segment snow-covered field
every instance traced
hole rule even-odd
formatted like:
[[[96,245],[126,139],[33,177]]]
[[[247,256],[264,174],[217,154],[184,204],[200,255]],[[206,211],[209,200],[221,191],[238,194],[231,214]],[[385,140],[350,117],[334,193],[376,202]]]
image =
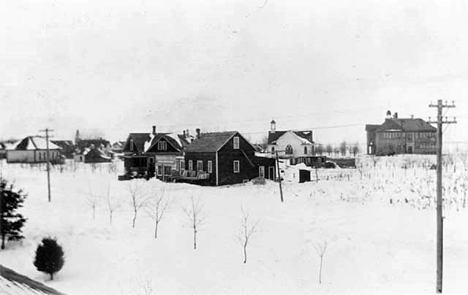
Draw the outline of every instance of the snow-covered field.
[[[7,244],[7,249],[0,252],[0,263],[67,294],[301,294],[336,293],[433,293],[435,289],[435,170],[428,169],[436,157],[413,156],[380,158],[375,165],[370,157],[361,157],[357,169],[318,170],[319,181],[300,184],[288,181],[283,182],[284,204],[280,200],[278,184],[273,182],[262,185],[247,184],[223,187],[200,187],[184,184],[166,184],[156,180],[117,181],[118,172],[112,171],[104,164],[94,171],[89,166],[79,165],[74,173],[69,167],[62,172],[55,170],[52,174],[52,203],[47,202],[47,183],[45,170],[17,165],[2,165],[2,175],[29,194],[22,211],[28,220],[24,229],[25,240],[17,244]],[[445,172],[445,222],[444,291],[468,293],[468,235],[465,228],[468,223],[468,204],[464,203],[468,188],[467,175],[462,164],[448,165]],[[129,183],[138,183],[151,199],[163,192],[172,205],[159,226],[158,238],[154,239],[154,222],[144,209],[139,210],[135,228],[131,228],[133,215],[128,188]],[[43,236],[55,236],[64,248],[67,263],[52,282],[47,275],[37,272],[32,263],[35,249]],[[206,218],[197,236],[197,250],[193,249],[192,230],[183,209],[188,207],[192,197],[203,205],[202,215]],[[243,251],[238,239],[241,229],[242,207],[252,221],[260,220],[248,247],[248,262],[243,264]],[[113,201],[120,206],[110,225],[106,197],[108,188]],[[327,247],[323,261],[322,284],[318,282],[320,260],[315,248],[326,241]],[[94,220],[90,203],[91,195],[97,196],[98,202]]]

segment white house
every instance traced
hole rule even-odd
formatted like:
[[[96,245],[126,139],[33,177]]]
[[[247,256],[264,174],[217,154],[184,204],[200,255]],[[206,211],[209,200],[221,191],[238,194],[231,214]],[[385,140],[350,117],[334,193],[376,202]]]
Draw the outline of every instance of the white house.
[[[271,130],[269,131],[268,138],[267,152],[275,156],[277,151],[279,157],[284,158],[290,158],[309,157],[314,155],[314,149],[313,134],[312,130],[292,131],[276,131],[276,123],[273,119],[271,122]]]
[[[34,136],[28,136],[17,143],[10,148],[12,149],[7,149],[6,157],[8,163],[45,163],[47,160],[47,144],[45,138]],[[56,160],[60,158],[60,147],[56,145],[49,141],[48,145],[49,149],[49,153],[50,161]]]

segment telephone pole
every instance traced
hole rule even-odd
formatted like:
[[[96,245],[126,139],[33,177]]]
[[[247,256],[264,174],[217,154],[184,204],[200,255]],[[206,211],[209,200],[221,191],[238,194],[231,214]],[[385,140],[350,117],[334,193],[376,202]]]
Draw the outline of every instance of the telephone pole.
[[[50,179],[50,163],[49,144],[49,132],[52,132],[53,130],[47,128],[43,130],[40,130],[40,132],[45,132],[46,146],[46,150],[47,150],[46,154],[47,168],[47,174],[48,192],[48,201],[51,202],[51,198]]]
[[[443,203],[442,190],[442,145],[443,141],[442,138],[443,132],[442,128],[443,124],[452,124],[457,122],[455,118],[450,122],[447,117],[443,118],[443,108],[454,108],[455,106],[453,100],[451,105],[447,104],[447,100],[444,105],[442,100],[438,100],[437,104],[430,104],[429,107],[437,108],[437,121],[430,121],[430,117],[428,123],[437,124],[437,194],[437,206],[436,210],[437,234],[436,240],[437,248],[436,259],[437,263],[436,280],[436,293],[442,293],[443,271],[443,216],[442,207]]]
[[[278,178],[280,193],[281,202],[284,202],[283,195],[281,180],[281,172],[279,164],[279,160],[278,151],[276,151],[276,159],[278,174]]]

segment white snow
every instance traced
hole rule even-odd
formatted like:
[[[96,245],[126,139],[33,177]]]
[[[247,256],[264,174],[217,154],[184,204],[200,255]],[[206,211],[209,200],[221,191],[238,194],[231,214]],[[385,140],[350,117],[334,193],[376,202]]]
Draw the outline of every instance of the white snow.
[[[152,141],[155,136],[152,132],[149,136],[149,140],[145,141],[144,146],[144,152],[148,152],[147,151],[151,146]]]
[[[0,252],[2,264],[67,294],[142,294],[151,287],[151,294],[305,294],[330,293],[433,293],[435,289],[435,243],[436,223],[434,202],[435,194],[435,170],[428,170],[436,157],[381,157],[375,168],[371,158],[362,157],[358,164],[359,169],[318,169],[320,181],[301,184],[283,182],[284,204],[280,200],[278,183],[267,181],[266,185],[245,184],[222,187],[201,187],[185,184],[166,184],[156,180],[136,180],[153,198],[164,186],[166,196],[172,199],[172,206],[160,225],[158,239],[154,239],[153,221],[143,210],[139,212],[135,228],[131,228],[132,214],[126,182],[116,181],[120,171],[114,172],[112,164],[101,164],[94,170],[82,163],[70,164],[61,174],[58,169],[52,173],[52,203],[47,203],[47,180],[44,168],[33,168],[3,164],[3,175],[29,194],[22,212],[29,219],[24,229],[25,240],[18,244],[7,244],[8,249]],[[454,172],[452,166],[446,167],[444,183],[446,188],[444,258],[444,292],[467,293],[468,239],[465,228],[468,223],[468,211],[464,203],[467,175],[460,163]],[[55,236],[65,249],[66,265],[53,282],[35,269],[32,262],[37,245],[45,235]],[[181,208],[188,206],[192,196],[202,202],[206,222],[198,234],[198,248],[194,250],[192,244],[192,231]],[[243,264],[243,253],[237,237],[241,228],[241,205],[253,220],[260,220],[258,232],[253,236],[248,249],[248,262]],[[110,225],[104,197],[99,202],[94,221],[88,201],[90,191],[105,197],[109,185],[112,198],[120,199],[121,209],[114,214],[114,223]],[[325,241],[329,244],[323,264],[322,284],[318,283],[319,258],[314,246]]]

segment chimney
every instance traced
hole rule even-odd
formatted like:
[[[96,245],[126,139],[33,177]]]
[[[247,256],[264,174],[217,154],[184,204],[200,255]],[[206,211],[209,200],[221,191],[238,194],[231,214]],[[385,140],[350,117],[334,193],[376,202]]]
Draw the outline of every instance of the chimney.
[[[396,111],[394,114],[394,119],[398,119],[398,114]]]
[[[411,118],[412,119],[414,119],[414,115],[412,113]]]
[[[199,139],[201,135],[200,134],[201,131],[200,128],[197,128],[196,131],[196,138]]]
[[[275,133],[276,129],[276,123],[273,119],[270,123],[270,125],[271,133]]]
[[[391,112],[389,109],[386,114],[386,119],[391,119]]]
[[[156,135],[156,127],[154,124],[152,127],[152,134],[155,135]]]
[[[186,136],[189,137],[190,136],[189,129],[187,129],[186,132]]]
[[[186,135],[186,130],[183,130],[183,136],[185,139]]]

